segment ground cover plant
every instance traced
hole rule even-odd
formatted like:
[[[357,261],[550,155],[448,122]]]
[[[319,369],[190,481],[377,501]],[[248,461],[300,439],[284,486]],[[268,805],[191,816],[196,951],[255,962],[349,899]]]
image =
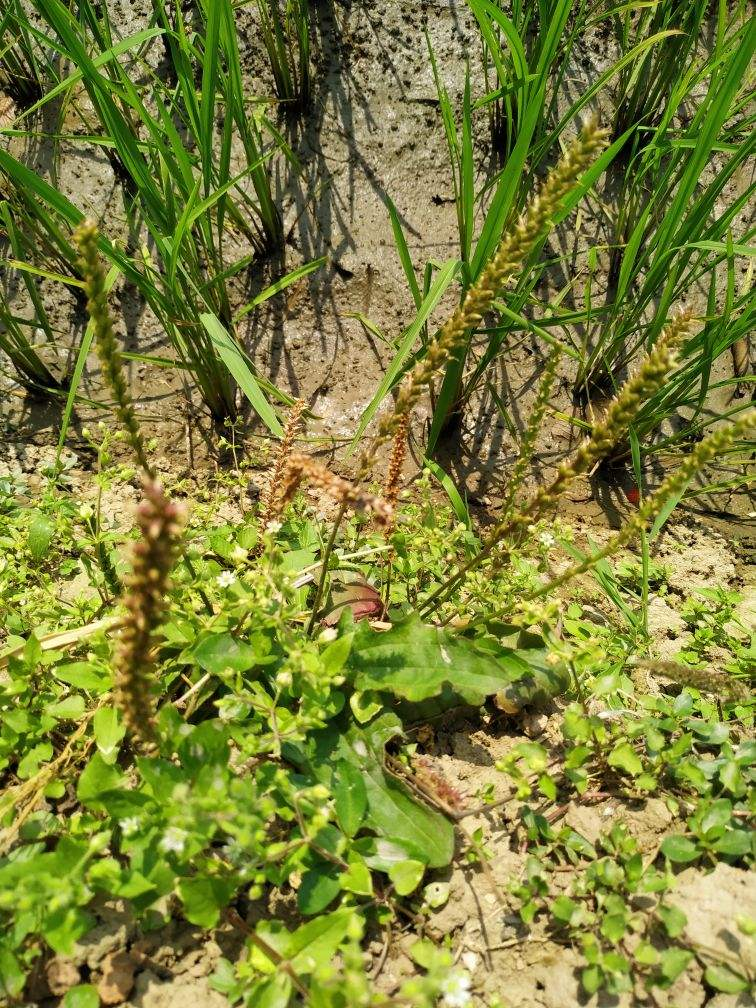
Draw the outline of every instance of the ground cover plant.
[[[416,315],[386,350],[384,374],[354,415],[341,455],[323,453],[315,407],[265,371],[243,340],[243,321],[326,266],[324,254],[265,262],[288,241],[275,179],[304,177],[295,139],[318,109],[324,12],[287,0],[251,3],[274,93],[262,97],[245,78],[236,4],[152,2],[145,25],[123,34],[110,4],[15,2],[0,23],[0,81],[15,105],[8,143],[32,137],[38,116],[57,103],[55,134],[103,149],[124,200],[127,241],[108,218],[96,222],[58,180],[25,163],[18,149],[0,148],[4,263],[0,343],[27,395],[58,405],[51,465],[30,476],[0,469],[0,994],[9,1005],[149,1005],[179,974],[178,921],[211,964],[175,1002],[259,1006],[502,1006],[525,1003],[518,980],[533,949],[556,950],[564,971],[536,986],[531,1004],[747,1005],[754,986],[752,870],[754,856],[753,613],[719,558],[702,588],[676,575],[664,545],[682,504],[752,486],[756,421],[741,353],[752,323],[750,184],[742,175],[752,151],[747,85],[756,24],[741,5],[621,5],[468,1],[479,66],[467,65],[456,105],[428,26],[427,65],[451,169],[456,254],[416,271],[401,213],[387,193],[387,216]],[[506,419],[520,405],[497,388],[497,367],[523,336],[538,338],[542,359],[496,504],[481,517],[437,458],[462,438],[463,421],[489,389]],[[129,375],[133,361],[180,373],[217,422],[212,450],[231,459],[195,479],[168,463]],[[575,528],[566,511],[573,490],[620,462],[634,482],[631,504],[614,527]],[[612,58],[576,100],[568,87],[580,40],[598,26],[616,40]],[[127,341],[122,295],[130,285],[153,314],[173,359]],[[72,289],[81,331],[64,374],[49,363],[61,336],[49,292]],[[567,418],[577,434],[569,452],[545,465],[541,445],[562,410],[559,383],[589,407]],[[62,450],[86,405],[88,375],[96,373],[97,410],[80,430],[91,468],[77,483]],[[589,212],[604,226],[605,243],[562,253],[561,234]],[[483,926],[460,896],[460,878],[481,889]],[[664,822],[650,838],[638,826],[649,808]],[[373,336],[383,335],[363,309],[359,322]],[[448,756],[465,751],[464,773]]]

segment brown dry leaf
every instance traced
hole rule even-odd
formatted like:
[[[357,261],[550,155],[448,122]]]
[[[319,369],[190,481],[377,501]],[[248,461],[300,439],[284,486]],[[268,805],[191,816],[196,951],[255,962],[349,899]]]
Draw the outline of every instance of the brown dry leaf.
[[[124,1002],[128,997],[134,985],[134,976],[135,964],[130,955],[124,951],[118,951],[107,956],[103,962],[103,974],[97,986],[97,992],[103,1005],[115,1005]]]
[[[79,970],[73,961],[64,957],[56,956],[47,964],[45,971],[48,985],[51,993],[55,996],[64,996],[69,989],[77,985],[80,981],[80,975]]]
[[[333,601],[333,610],[321,620],[325,626],[333,626],[337,624],[345,607],[349,607],[352,611],[354,620],[380,618],[383,614],[383,604],[379,593],[362,575],[348,572],[349,581],[343,580],[336,574],[333,579],[332,597]]]
[[[16,117],[16,107],[12,98],[3,92],[0,92],[0,129],[7,128],[11,126],[14,122]]]
[[[8,96],[4,92],[0,92],[0,128],[6,128],[12,125],[15,119],[16,109],[13,99]]]

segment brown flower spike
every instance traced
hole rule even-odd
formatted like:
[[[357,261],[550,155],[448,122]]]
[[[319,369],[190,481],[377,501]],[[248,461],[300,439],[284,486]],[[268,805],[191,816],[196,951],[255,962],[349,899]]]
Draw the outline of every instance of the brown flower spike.
[[[132,571],[126,582],[126,589],[123,601],[127,611],[120,637],[116,663],[116,702],[129,733],[146,753],[155,749],[154,702],[151,695],[154,668],[153,637],[166,611],[166,594],[170,586],[169,575],[179,553],[185,517],[183,506],[169,499],[158,481],[146,477],[142,488],[144,495],[137,509],[136,520],[141,535],[132,548]]]
[[[151,476],[152,468],[147,457],[145,444],[136,414],[132,398],[124,374],[122,359],[114,331],[112,318],[109,310],[105,271],[98,250],[98,228],[92,221],[85,221],[79,225],[73,236],[80,253],[80,267],[84,278],[87,297],[87,310],[94,328],[94,339],[103,375],[113,394],[117,416],[125,431],[130,445],[140,467]]]
[[[283,496],[284,480],[287,470],[295,439],[302,425],[302,415],[306,402],[302,399],[298,399],[292,403],[274,466],[267,486],[261,496],[260,507],[260,529],[264,531],[270,523],[278,518],[284,507]]]
[[[364,451],[360,459],[359,480],[365,479],[371,468],[378,449],[392,438],[403,416],[411,411],[423,395],[430,381],[447,363],[466,338],[470,330],[479,325],[503,286],[517,274],[568,193],[575,187],[580,176],[605,146],[608,134],[592,120],[583,129],[548,176],[517,222],[505,232],[497,250],[466,294],[462,302],[430,343],[425,354],[408,373],[398,394],[393,412],[386,415],[379,425],[377,434],[371,446]]]
[[[382,498],[364,491],[358,486],[334,474],[319,462],[308,455],[294,453],[290,456],[283,482],[280,499],[282,508],[292,500],[300,484],[304,482],[321,490],[344,506],[356,511],[372,512],[377,523],[385,527],[390,521],[394,513],[394,507]]]

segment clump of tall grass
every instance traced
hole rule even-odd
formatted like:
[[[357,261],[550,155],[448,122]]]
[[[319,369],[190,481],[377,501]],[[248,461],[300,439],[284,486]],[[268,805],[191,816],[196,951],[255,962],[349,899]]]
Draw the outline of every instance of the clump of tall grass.
[[[631,5],[617,8],[610,14],[615,36],[622,53],[627,52],[636,39],[663,34],[659,44],[643,53],[632,63],[623,67],[618,76],[615,91],[614,139],[620,139],[636,126],[643,132],[652,130],[657,126],[672,93],[679,85],[681,76],[688,72],[702,43],[700,36],[702,25],[707,15],[706,6],[694,0],[662,0],[652,5],[635,7]],[[633,144],[626,145],[628,152]]]
[[[20,225],[8,200],[0,200],[0,238],[7,244],[0,271],[0,349],[7,355],[14,367],[20,382],[33,392],[58,391],[65,387],[66,376],[57,376],[45,360],[45,354],[56,342],[53,328],[37,285],[37,278],[23,265],[30,259],[36,259],[36,248]],[[21,317],[16,306],[19,300],[20,287],[25,292],[29,317]]]
[[[243,88],[233,8],[230,0],[220,0],[200,9],[196,26],[190,29],[178,5],[172,13],[162,2],[155,7],[156,24],[113,46],[106,9],[82,0],[77,17],[58,0],[34,0],[33,6],[50,31],[58,51],[77,71],[30,108],[29,114],[80,81],[87,92],[102,131],[101,139],[124,185],[134,229],[146,228],[147,241],[131,256],[101,235],[100,250],[134,287],[156,315],[184,365],[190,369],[212,414],[219,420],[236,414],[236,380],[241,371],[255,406],[272,429],[278,424],[237,344],[230,282],[262,253],[282,241],[281,216],[273,200],[267,159],[280,143],[273,129],[264,140],[265,116],[249,105]],[[76,253],[66,235],[84,215],[55,188],[1,149],[0,164],[34,229],[75,272]],[[165,83],[140,56],[141,48],[160,35],[166,40],[176,74],[175,87]],[[247,244],[248,251],[240,256],[229,256],[230,233]],[[243,152],[243,166],[234,172],[232,153],[236,146]],[[139,88],[134,81],[134,67],[138,65],[146,83]],[[218,109],[226,112],[218,127]]]
[[[0,16],[0,90],[14,99],[20,106],[25,107],[42,97],[46,89],[58,82],[58,74],[52,57],[53,49],[43,34],[31,26],[20,0],[7,0]]]
[[[750,62],[756,41],[756,20],[729,13],[723,4],[717,13],[715,46],[701,57],[691,55],[700,44],[698,32],[704,7],[689,3],[663,3],[647,11],[641,20],[684,18],[685,34],[665,39],[629,77],[617,112],[623,129],[627,118],[635,116],[631,158],[617,160],[612,167],[618,191],[604,301],[586,291],[586,311],[574,313],[573,320],[585,324],[575,389],[586,396],[610,392],[634,355],[657,338],[671,309],[698,286],[708,291],[707,312],[701,332],[684,346],[678,371],[646,404],[634,423],[635,434],[642,444],[665,417],[681,412],[688,417],[674,436],[677,441],[698,429],[715,361],[734,347],[753,324],[753,302],[750,289],[736,290],[737,263],[752,254],[753,225],[739,220],[756,190],[752,181],[733,196],[732,183],[756,149],[756,139],[746,123],[737,125]],[[669,46],[683,46],[690,57],[684,68],[662,56]],[[741,376],[735,374],[730,384],[736,385]]]
[[[257,0],[262,36],[269,59],[277,96],[285,112],[300,112],[309,104],[311,89],[310,54],[310,35],[309,12],[307,0]]]

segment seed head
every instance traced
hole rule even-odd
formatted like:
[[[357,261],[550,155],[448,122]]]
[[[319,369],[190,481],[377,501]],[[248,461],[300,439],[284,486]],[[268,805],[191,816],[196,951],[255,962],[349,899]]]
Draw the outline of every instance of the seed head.
[[[292,451],[293,445],[301,426],[301,421],[305,403],[304,399],[297,399],[292,403],[274,466],[270,476],[269,482],[261,498],[260,507],[260,530],[266,530],[271,522],[277,519],[283,510],[282,485]]]
[[[384,499],[364,491],[357,485],[337,476],[316,460],[309,456],[295,453],[290,456],[282,484],[281,503],[282,508],[292,500],[300,484],[304,482],[318,488],[343,505],[355,511],[372,512],[377,523],[382,526],[386,526],[393,516],[394,508]]]
[[[87,297],[87,308],[94,330],[94,340],[102,371],[115,401],[117,416],[124,429],[139,466],[147,473],[152,475],[152,469],[147,458],[144,442],[124,373],[122,359],[115,335],[107,298],[105,274],[97,247],[98,227],[90,220],[79,225],[73,236],[80,253],[80,268],[84,278]]]
[[[165,596],[170,586],[169,575],[180,550],[185,514],[183,506],[167,498],[160,483],[146,477],[143,484],[143,498],[138,507],[136,517],[140,535],[131,550],[132,570],[127,580],[123,602],[127,611],[120,637],[116,663],[116,701],[128,731],[145,750],[149,751],[155,744],[154,708],[151,693],[154,672],[153,637],[166,610]]]
[[[446,365],[458,348],[462,346],[470,330],[478,326],[504,284],[514,276],[526,261],[549,222],[559,208],[562,200],[574,187],[579,177],[605,145],[608,134],[593,121],[587,124],[556,166],[548,175],[540,190],[514,226],[505,233],[495,254],[466,293],[463,301],[429,345],[423,358],[418,361],[407,376],[396,400],[394,411],[383,419],[373,444],[360,459],[359,479],[366,478],[379,447],[391,439],[403,416],[412,410],[424,393],[431,379]]]
[[[673,661],[651,661],[637,660],[633,662],[634,667],[662,676],[684,686],[688,686],[732,702],[748,702],[752,695],[746,684],[735,679],[725,672],[709,668],[693,668]]]

